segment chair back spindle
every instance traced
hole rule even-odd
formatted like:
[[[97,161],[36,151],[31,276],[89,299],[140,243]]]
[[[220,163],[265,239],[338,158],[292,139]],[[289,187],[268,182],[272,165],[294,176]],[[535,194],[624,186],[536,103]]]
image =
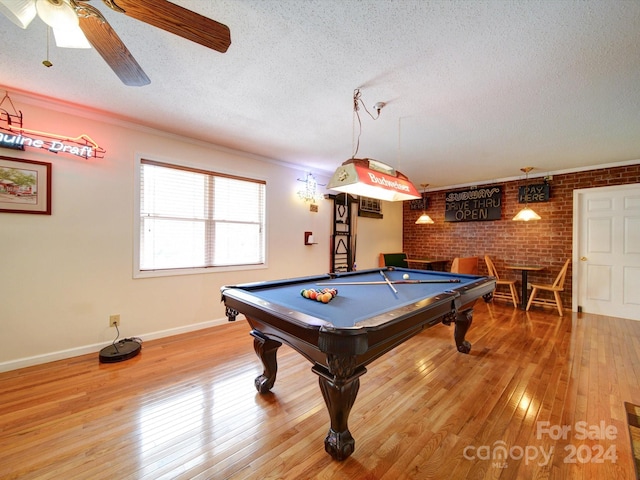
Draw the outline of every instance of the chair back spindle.
[[[485,255],[484,258],[490,276],[496,277],[496,288],[493,293],[493,297],[496,299],[510,300],[515,308],[517,308],[519,301],[519,296],[517,292],[515,280],[501,280],[499,276],[496,268],[490,256]],[[498,290],[499,286],[507,286],[509,289],[509,293]]]
[[[549,306],[556,306],[559,316],[563,317],[563,306],[560,294],[564,289],[564,285],[570,261],[570,259],[567,259],[555,280],[553,284],[541,284],[531,283],[532,290],[526,309],[529,310],[532,305]],[[553,299],[541,298],[537,295],[542,291],[552,292],[553,296]]]

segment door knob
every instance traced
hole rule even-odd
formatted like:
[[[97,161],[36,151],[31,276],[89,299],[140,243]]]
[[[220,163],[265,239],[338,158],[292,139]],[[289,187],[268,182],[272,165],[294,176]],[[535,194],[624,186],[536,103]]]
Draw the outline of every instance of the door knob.
[[[583,256],[579,258],[581,259],[579,260],[583,261],[587,261],[587,257]]]

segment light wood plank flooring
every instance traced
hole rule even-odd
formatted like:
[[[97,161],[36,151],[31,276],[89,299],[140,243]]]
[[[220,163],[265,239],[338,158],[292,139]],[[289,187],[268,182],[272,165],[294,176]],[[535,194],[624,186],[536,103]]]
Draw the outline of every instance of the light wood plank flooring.
[[[259,395],[252,382],[263,369],[253,350],[248,323],[242,321],[197,332],[144,343],[140,356],[118,364],[98,364],[98,353],[0,374],[0,478],[5,479],[348,479],[635,479],[623,401],[640,404],[640,322],[568,312],[562,319],[551,309],[524,312],[505,305],[479,302],[467,338],[474,344],[469,356],[455,352],[452,328],[440,325],[419,334],[369,366],[348,423],[357,445],[353,456],[342,462],[333,461],[323,450],[329,420],[316,377],[303,357],[285,345],[280,349],[278,378],[271,394]]]

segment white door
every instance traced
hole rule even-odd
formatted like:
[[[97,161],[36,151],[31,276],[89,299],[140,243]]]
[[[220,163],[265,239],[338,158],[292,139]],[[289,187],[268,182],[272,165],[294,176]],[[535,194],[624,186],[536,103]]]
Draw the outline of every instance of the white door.
[[[578,190],[574,191],[574,212],[573,305],[581,308],[583,312],[640,320],[640,184]]]

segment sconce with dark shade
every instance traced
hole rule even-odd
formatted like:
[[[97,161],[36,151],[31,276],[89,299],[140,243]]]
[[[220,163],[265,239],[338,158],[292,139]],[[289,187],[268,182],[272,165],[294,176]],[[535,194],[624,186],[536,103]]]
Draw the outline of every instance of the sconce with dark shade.
[[[431,218],[426,212],[426,189],[428,186],[428,184],[420,184],[423,189],[422,200],[423,204],[423,208],[422,213],[418,219],[416,220],[415,224],[433,224],[435,223]]]
[[[525,194],[525,203],[525,207],[518,212],[512,219],[514,221],[522,221],[539,220],[542,218],[528,206],[527,194]],[[525,172],[526,176],[525,183],[525,193],[528,185],[528,176],[529,172],[534,168],[532,167],[525,167],[520,170]]]

